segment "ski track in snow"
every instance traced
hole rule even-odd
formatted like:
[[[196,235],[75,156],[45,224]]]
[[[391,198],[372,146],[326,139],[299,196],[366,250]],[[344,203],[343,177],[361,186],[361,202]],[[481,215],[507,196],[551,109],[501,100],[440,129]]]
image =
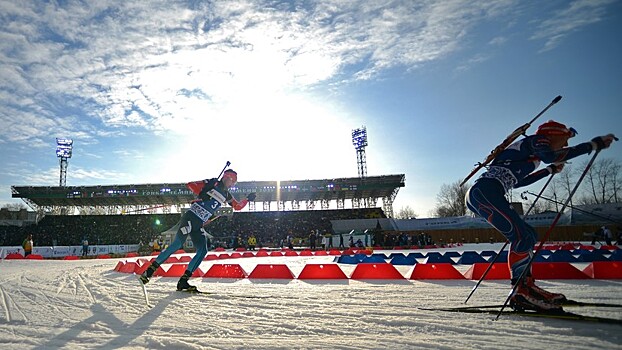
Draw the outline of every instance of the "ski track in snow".
[[[540,349],[547,348],[586,349],[622,349],[622,326],[592,323],[504,316],[494,322],[494,315],[453,313],[420,310],[416,307],[448,307],[461,305],[476,281],[365,281],[237,280],[191,279],[199,288],[215,294],[193,295],[174,291],[177,278],[154,278],[147,286],[152,308],[147,308],[135,276],[113,271],[118,259],[69,261],[50,260],[36,261],[5,260],[0,267],[0,299],[3,307],[0,316],[0,348],[43,349],[57,348],[70,349],[164,348],[187,349],[437,349]],[[580,280],[563,281],[553,280],[539,282],[545,288],[566,293],[571,299],[622,304],[622,281]],[[508,281],[485,281],[471,299],[470,305],[500,304],[509,291]],[[566,308],[578,313],[622,319],[621,308]],[[296,276],[309,258],[292,259],[273,258],[275,263],[288,263]],[[243,262],[245,271],[251,271],[254,258],[245,258]],[[405,274],[411,268],[398,267]]]

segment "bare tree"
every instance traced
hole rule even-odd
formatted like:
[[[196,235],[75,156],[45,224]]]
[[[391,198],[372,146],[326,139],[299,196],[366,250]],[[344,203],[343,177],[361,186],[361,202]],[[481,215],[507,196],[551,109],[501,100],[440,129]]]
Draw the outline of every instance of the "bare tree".
[[[620,185],[620,163],[616,162],[611,159],[605,158],[595,161],[591,168],[586,173],[584,189],[582,193],[582,204],[596,204],[616,202],[620,195],[618,192]],[[587,166],[587,161],[584,165]]]
[[[405,206],[400,208],[395,217],[397,219],[409,219],[416,218],[416,215],[413,209],[409,206]]]
[[[18,211],[22,209],[27,209],[27,206],[23,203],[7,203],[3,205],[2,204],[2,208],[6,208],[10,211]]]
[[[437,197],[437,203],[435,208],[432,212],[433,216],[439,217],[464,216],[467,212],[467,208],[465,202],[465,198],[466,192],[471,185],[467,184],[460,186],[460,180],[459,180],[451,184],[443,184]]]

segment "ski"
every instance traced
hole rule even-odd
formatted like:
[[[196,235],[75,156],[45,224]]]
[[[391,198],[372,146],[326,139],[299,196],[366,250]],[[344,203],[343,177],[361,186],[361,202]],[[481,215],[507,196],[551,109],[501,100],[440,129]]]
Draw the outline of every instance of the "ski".
[[[476,313],[498,315],[512,315],[524,317],[530,317],[578,321],[601,323],[622,325],[622,320],[595,316],[591,316],[564,311],[547,312],[525,311],[508,310],[502,311],[497,310],[503,305],[497,305],[493,308],[491,304],[490,306],[475,308],[420,308],[418,309],[429,311],[457,312],[464,313]]]
[[[178,290],[178,292],[183,292],[181,293],[209,296],[220,296],[230,298],[255,299],[266,299],[270,297],[268,296],[253,296],[249,295],[229,294],[225,294],[213,292],[209,292],[196,290]]]
[[[585,302],[573,300],[567,300],[560,304],[560,305],[564,307],[593,307],[616,308],[622,308],[622,304],[605,303],[591,302]],[[454,307],[448,309],[452,309],[459,310],[480,309],[488,309],[501,308],[504,306],[501,304],[494,304],[492,305],[466,306]],[[449,308],[442,308],[447,309]]]
[[[143,294],[145,301],[147,307],[151,308],[152,306],[149,301],[148,293],[146,287],[146,285],[141,281],[140,276],[141,275],[134,274],[134,275],[138,281],[142,289]]]

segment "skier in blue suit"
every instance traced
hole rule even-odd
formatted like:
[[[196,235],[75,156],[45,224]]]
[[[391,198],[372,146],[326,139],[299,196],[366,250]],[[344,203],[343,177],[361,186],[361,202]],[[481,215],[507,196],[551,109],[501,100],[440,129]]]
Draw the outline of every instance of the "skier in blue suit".
[[[568,139],[577,135],[575,130],[555,121],[548,121],[538,127],[535,135],[531,135],[515,142],[502,151],[490,164],[487,169],[466,193],[466,204],[469,209],[486,220],[510,241],[510,250],[508,256],[508,263],[511,274],[511,281],[514,286],[527,266],[537,240],[537,233],[512,207],[506,198],[506,194],[513,189],[529,185],[548,176],[561,171],[565,161],[593,151],[608,148],[615,138],[613,134],[595,137],[590,141],[568,148]],[[563,294],[549,292],[535,285],[530,270],[516,290],[510,301],[514,309],[543,310],[561,310],[561,303],[567,299]],[[536,171],[542,161],[549,165],[545,168]]]
[[[187,269],[177,283],[177,291],[199,292],[196,287],[189,284],[188,280],[199,266],[208,251],[206,233],[203,227],[217,218],[213,216],[220,207],[226,203],[232,206],[234,210],[242,210],[249,201],[255,201],[256,193],[250,193],[247,198],[238,202],[228,190],[237,183],[237,173],[229,168],[223,174],[220,180],[216,178],[188,183],[187,187],[198,195],[198,199],[192,202],[190,209],[184,213],[179,223],[175,239],[168,248],[161,252],[140,277],[143,284],[147,283],[159,266],[163,263],[176,251],[181,248],[187,237],[189,235],[196,249],[195,255],[188,265]]]

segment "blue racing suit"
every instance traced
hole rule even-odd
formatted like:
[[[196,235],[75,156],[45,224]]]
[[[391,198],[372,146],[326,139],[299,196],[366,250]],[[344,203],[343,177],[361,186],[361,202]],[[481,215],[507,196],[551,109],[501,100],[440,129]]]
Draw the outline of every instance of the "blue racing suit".
[[[513,208],[505,196],[511,189],[529,185],[551,174],[547,168],[536,171],[541,161],[545,163],[556,163],[565,161],[592,151],[592,144],[588,142],[579,144],[573,147],[566,147],[559,150],[553,150],[547,137],[540,135],[531,135],[515,142],[502,151],[491,163],[487,169],[467,192],[465,198],[467,207],[476,214],[484,218],[496,229],[510,241],[510,251],[508,255],[508,262],[513,283],[520,277],[526,267],[537,240],[537,233],[531,226],[527,224]]]

